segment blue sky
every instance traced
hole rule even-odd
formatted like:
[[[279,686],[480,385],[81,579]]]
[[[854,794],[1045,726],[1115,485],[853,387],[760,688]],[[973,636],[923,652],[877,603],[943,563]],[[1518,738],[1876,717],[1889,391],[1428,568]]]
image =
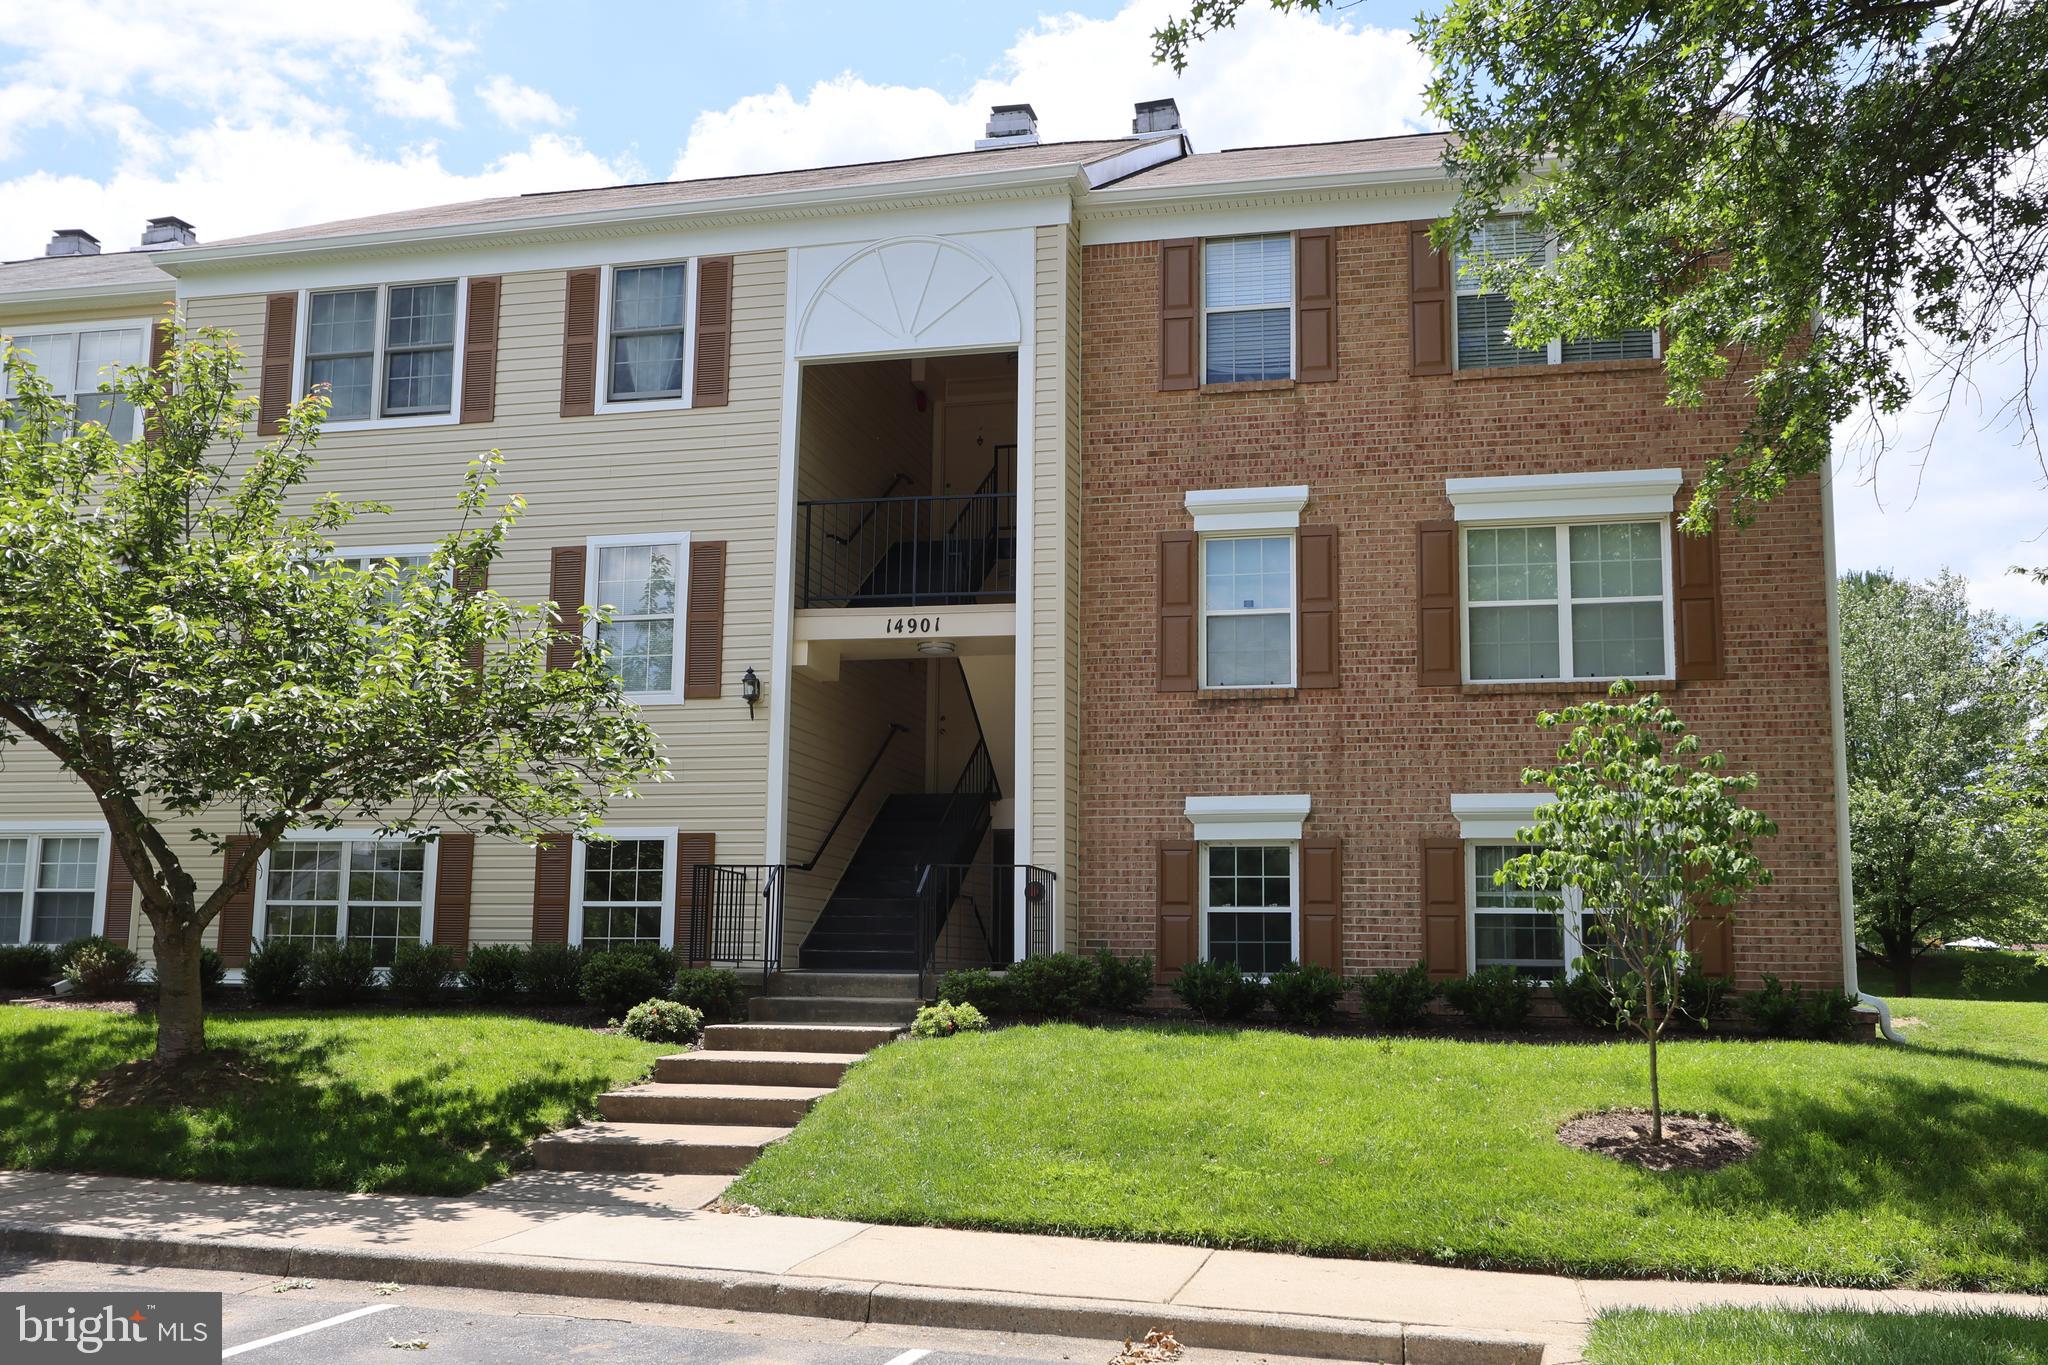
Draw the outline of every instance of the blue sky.
[[[992,0],[976,4],[816,3],[782,0],[569,6],[500,0],[360,0],[320,10],[268,0],[70,0],[11,13],[0,39],[0,260],[37,254],[52,227],[85,226],[113,248],[132,245],[145,217],[175,212],[212,239],[425,203],[628,180],[732,173],[965,149],[995,101],[1030,100],[1049,139],[1124,133],[1135,99],[1175,95],[1198,149],[1400,133],[1430,126],[1420,102],[1426,72],[1407,35],[1416,0],[1364,0],[1330,19],[1275,15],[1254,0],[1238,27],[1204,44],[1184,78],[1150,64],[1150,31],[1180,0],[1085,0],[1056,7]],[[1946,563],[1968,575],[1981,605],[2048,618],[2048,592],[2005,573],[2012,563],[2048,564],[2048,489],[2034,457],[1995,416],[2022,381],[2016,363],[1981,367],[1973,396],[1935,433],[1924,413],[1889,424],[1890,451],[1876,465],[1865,428],[1845,429],[1838,483],[1843,565],[1930,574]]]

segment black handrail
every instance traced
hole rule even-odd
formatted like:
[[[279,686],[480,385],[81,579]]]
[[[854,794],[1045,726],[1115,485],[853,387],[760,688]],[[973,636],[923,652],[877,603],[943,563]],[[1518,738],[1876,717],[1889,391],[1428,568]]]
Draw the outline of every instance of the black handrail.
[[[1050,950],[1050,894],[1031,900],[1029,893],[1034,882],[1049,894],[1056,882],[1056,875],[1044,867],[1022,864],[966,863],[962,864],[928,864],[921,870],[917,900],[918,927],[916,956],[920,995],[926,995],[931,978],[950,966],[1010,966],[1015,953],[1001,937],[1005,923],[999,914],[994,926],[981,916],[980,899],[968,890],[985,882],[992,908],[999,912],[1006,897],[1015,898],[1017,879],[1025,884],[1026,956],[1042,955]],[[949,957],[943,965],[938,958],[939,940],[954,903],[963,900],[972,908],[988,961],[979,963],[965,958]]]
[[[874,508],[870,508],[863,516],[860,522],[849,529],[846,535],[842,536],[827,532],[827,537],[842,545],[849,544],[852,538],[860,532],[874,515]],[[891,479],[872,501],[878,502],[888,498],[898,486],[911,481],[910,476],[899,471],[892,475]]]
[[[777,864],[701,864],[693,867],[687,929],[679,925],[679,935],[687,949],[687,961],[693,965],[714,964],[735,967],[759,959],[764,991],[780,965],[785,866]]]
[[[1016,494],[994,491],[993,474],[972,493],[860,499],[809,500],[800,503],[803,541],[797,606],[806,608],[860,606],[940,606],[1015,599],[1015,585],[989,586],[992,574],[1009,555],[1004,527],[1013,520]]]
[[[811,859],[805,863],[789,865],[795,870],[807,873],[813,871],[856,802],[862,789],[873,775],[897,734],[908,732],[908,726],[892,722],[874,757],[851,792]]]

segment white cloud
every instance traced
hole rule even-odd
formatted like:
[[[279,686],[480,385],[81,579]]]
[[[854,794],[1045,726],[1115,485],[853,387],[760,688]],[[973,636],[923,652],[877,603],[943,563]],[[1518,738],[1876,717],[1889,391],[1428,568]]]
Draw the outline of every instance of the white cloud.
[[[386,60],[372,63],[368,70],[369,92],[373,106],[378,112],[402,119],[432,121],[451,126],[457,123],[454,95],[442,75],[432,72],[420,72],[408,61]]]
[[[1247,6],[1235,26],[1205,41],[1185,77],[1152,63],[1150,34],[1165,14],[1157,0],[1135,0],[1110,19],[1049,16],[1021,34],[988,75],[955,98],[930,87],[873,84],[850,72],[814,85],[799,98],[783,85],[698,116],[671,172],[677,179],[968,150],[995,103],[1029,102],[1039,116],[1041,137],[1049,142],[1128,134],[1134,101],[1173,96],[1197,149],[1396,134],[1425,128],[1421,94],[1428,68],[1406,33]],[[1313,97],[1275,98],[1276,92],[1312,92]]]
[[[492,114],[507,127],[520,129],[537,126],[559,127],[568,122],[574,112],[565,108],[546,92],[515,82],[509,75],[499,74],[493,76],[475,91]]]

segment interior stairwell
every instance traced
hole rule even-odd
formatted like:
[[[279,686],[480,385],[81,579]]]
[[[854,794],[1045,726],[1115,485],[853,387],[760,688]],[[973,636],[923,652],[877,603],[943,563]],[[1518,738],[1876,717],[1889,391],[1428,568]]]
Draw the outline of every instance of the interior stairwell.
[[[988,827],[990,799],[986,792],[957,793],[890,796],[868,829],[833,892],[799,949],[799,964],[805,971],[899,972],[917,970],[919,878],[925,866],[971,862]]]

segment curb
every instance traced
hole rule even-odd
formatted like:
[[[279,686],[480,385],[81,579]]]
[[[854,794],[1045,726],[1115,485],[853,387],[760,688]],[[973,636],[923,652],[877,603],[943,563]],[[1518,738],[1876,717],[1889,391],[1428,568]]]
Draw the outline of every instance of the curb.
[[[923,1286],[514,1255],[436,1254],[370,1247],[309,1245],[278,1239],[117,1234],[90,1227],[0,1221],[0,1252],[49,1259],[475,1289],[815,1317],[869,1323],[1119,1340],[1141,1337],[1152,1327],[1168,1328],[1186,1346],[1400,1365],[1543,1365],[1544,1344],[1512,1335],[1298,1314],[1256,1312]]]

